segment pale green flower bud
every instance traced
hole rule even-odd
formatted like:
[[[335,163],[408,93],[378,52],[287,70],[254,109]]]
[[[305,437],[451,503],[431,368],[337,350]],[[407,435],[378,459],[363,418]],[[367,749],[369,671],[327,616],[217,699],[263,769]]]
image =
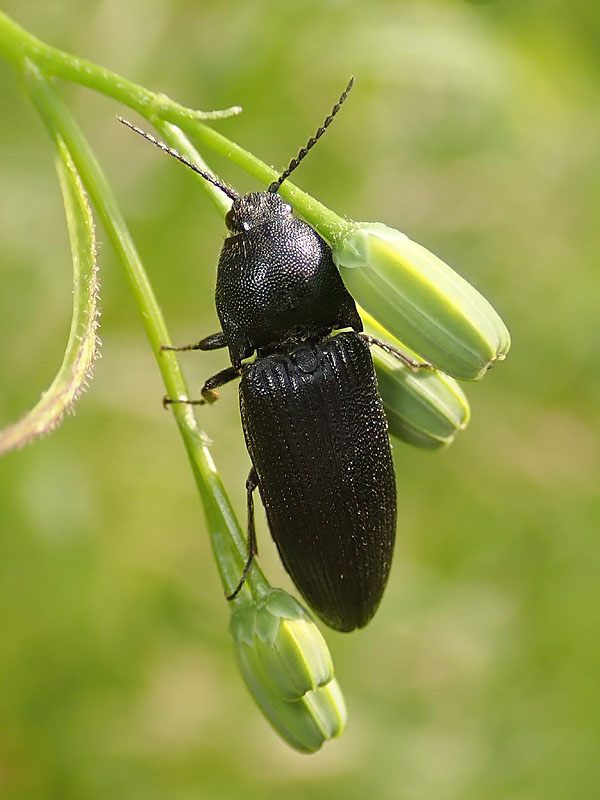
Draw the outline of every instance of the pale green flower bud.
[[[313,752],[329,739],[341,735],[345,726],[346,712],[343,696],[333,675],[333,667],[326,643],[311,617],[295,599],[282,590],[274,589],[258,602],[252,602],[243,598],[235,604],[231,620],[231,631],[235,643],[240,669],[255,700],[272,726],[284,740],[301,752]]]
[[[406,368],[401,361],[374,345],[371,350],[381,396],[383,401],[390,434],[410,444],[426,449],[438,449],[449,445],[459,431],[464,430],[470,419],[469,402],[457,382],[447,375],[436,370],[421,370],[414,372]],[[365,332],[407,352],[411,356],[416,357],[361,308],[360,313],[365,325]]]
[[[439,370],[462,380],[474,380],[481,377],[493,362],[505,358],[510,346],[510,335],[498,314],[479,292],[440,259],[402,233],[379,223],[354,223],[334,242],[333,257],[336,265],[342,268],[342,277],[351,294],[357,298],[363,308],[397,339]]]

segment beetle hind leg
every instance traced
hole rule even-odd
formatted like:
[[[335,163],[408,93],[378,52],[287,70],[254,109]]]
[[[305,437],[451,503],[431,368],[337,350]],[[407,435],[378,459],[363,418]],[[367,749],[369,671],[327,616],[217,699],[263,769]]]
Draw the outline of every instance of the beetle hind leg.
[[[404,351],[384,341],[361,331],[358,335],[371,346],[376,345],[389,354],[403,362],[411,371],[416,372],[422,369],[430,370],[434,369],[433,365],[428,362],[420,361],[414,358]]]
[[[228,600],[232,600],[238,595],[244,584],[247,578],[253,562],[258,553],[254,517],[254,504],[253,493],[258,486],[258,476],[253,466],[246,482],[247,500],[247,539],[248,553],[246,562],[240,579],[237,586],[232,593],[226,596]]]

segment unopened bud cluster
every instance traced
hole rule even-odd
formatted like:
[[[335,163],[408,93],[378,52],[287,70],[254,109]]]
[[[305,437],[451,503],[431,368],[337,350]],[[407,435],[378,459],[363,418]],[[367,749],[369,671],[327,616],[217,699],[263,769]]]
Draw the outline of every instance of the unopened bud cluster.
[[[434,370],[411,372],[393,357],[374,346],[372,352],[381,393],[392,434],[412,444],[429,449],[445,446],[467,425],[469,417],[468,401],[455,379],[471,381],[480,379],[494,363],[504,359],[510,347],[510,336],[504,323],[489,302],[469,283],[439,258],[403,234],[380,223],[346,223],[332,244],[333,257],[347,287],[360,305],[366,331],[432,365]]]
[[[342,694],[334,675],[330,653],[324,639],[309,614],[293,597],[280,589],[273,589],[256,602],[241,597],[236,603],[232,614],[230,627],[235,644],[239,666],[249,689],[259,707],[272,726],[285,741],[300,752],[309,753],[318,750],[325,741],[342,734],[346,720],[346,710]]]

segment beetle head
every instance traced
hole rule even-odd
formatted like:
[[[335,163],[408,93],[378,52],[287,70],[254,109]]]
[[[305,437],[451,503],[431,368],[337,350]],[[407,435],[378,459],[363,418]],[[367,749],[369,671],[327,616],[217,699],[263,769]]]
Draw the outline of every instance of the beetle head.
[[[226,225],[232,233],[240,233],[247,232],[255,228],[293,215],[293,207],[279,195],[273,192],[253,192],[245,195],[235,200],[225,218]]]

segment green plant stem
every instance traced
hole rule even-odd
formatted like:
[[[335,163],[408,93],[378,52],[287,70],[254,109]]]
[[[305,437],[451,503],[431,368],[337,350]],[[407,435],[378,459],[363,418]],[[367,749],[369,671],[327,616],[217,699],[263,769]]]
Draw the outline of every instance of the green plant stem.
[[[25,82],[33,101],[47,123],[57,130],[67,146],[123,266],[130,286],[141,313],[144,327],[154,353],[169,396],[187,398],[187,388],[174,353],[161,350],[161,344],[171,342],[162,314],[114,196],[89,146],[53,86],[34,65],[28,63],[24,72]],[[228,594],[236,586],[246,558],[247,546],[206,444],[206,435],[199,429],[189,406],[175,403],[173,412],[186,447],[203,502],[214,552],[224,589]],[[255,564],[246,583],[253,596],[262,596],[270,586]]]
[[[235,107],[220,111],[206,112],[190,109],[175,102],[164,94],[151,92],[143,87],[93,63],[55,48],[43,42],[24,29],[0,11],[0,52],[17,67],[21,67],[26,59],[36,64],[42,73],[64,78],[97,91],[125,104],[150,120],[155,116],[176,124],[185,120],[204,119],[217,119],[237,114],[242,109]]]
[[[280,174],[271,167],[218,132],[203,124],[200,120],[222,118],[239,112],[239,106],[224,111],[204,112],[191,109],[174,102],[164,94],[154,93],[118,75],[95,64],[50,46],[38,39],[0,12],[0,52],[16,66],[22,68],[26,60],[36,64],[42,74],[61,77],[85,86],[121,102],[138,112],[158,128],[161,120],[178,126],[188,134],[197,138],[206,146],[242,168],[267,186]],[[280,186],[279,193],[295,206],[296,211],[310,223],[333,247],[351,224],[287,180]]]
[[[42,394],[38,402],[17,421],[0,430],[0,456],[11,449],[18,448],[51,431],[59,425],[66,411],[72,409],[91,375],[94,361],[98,354],[96,333],[98,312],[98,293],[96,247],[94,220],[87,194],[68,150],[58,133],[53,128],[52,133],[56,150],[55,163],[62,192],[70,243],[73,268],[73,299],[71,325],[62,362],[51,384]]]

